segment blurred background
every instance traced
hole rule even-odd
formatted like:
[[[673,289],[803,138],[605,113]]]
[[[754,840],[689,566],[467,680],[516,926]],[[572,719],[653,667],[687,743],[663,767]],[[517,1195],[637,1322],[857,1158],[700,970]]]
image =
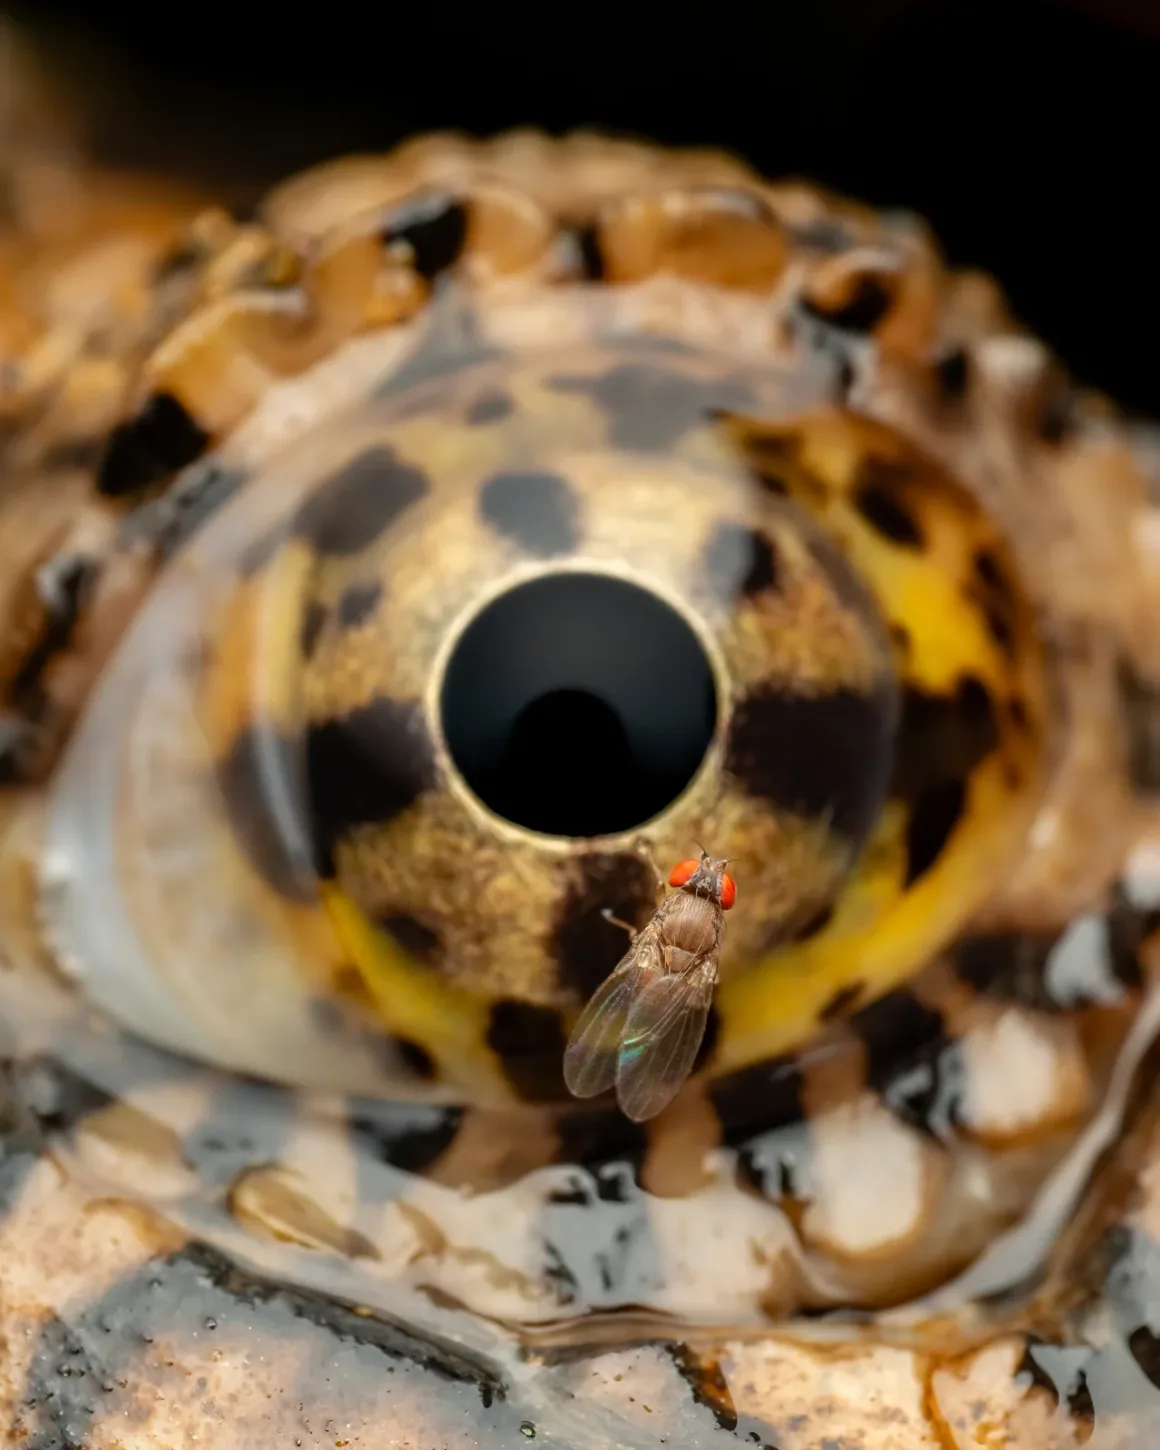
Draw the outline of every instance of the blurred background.
[[[953,261],[986,267],[1001,279],[1022,319],[1054,346],[1077,374],[1135,409],[1160,418],[1160,287],[1156,221],[1160,115],[1154,97],[1160,65],[1160,4],[1150,0],[700,0],[684,6],[587,0],[574,6],[416,4],[372,10],[347,3],[254,10],[222,4],[0,2],[52,57],[80,106],[94,147],[108,159],[207,179],[243,207],[271,178],[343,151],[384,148],[417,130],[452,126],[481,134],[528,122],[556,131],[587,125],[672,143],[713,144],[735,150],[768,175],[805,174],[877,204],[918,210],[931,221]]]

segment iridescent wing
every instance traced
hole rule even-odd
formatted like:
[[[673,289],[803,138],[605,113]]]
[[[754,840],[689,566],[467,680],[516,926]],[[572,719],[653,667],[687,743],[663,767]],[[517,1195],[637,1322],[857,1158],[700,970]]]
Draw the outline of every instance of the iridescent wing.
[[[616,1079],[621,1043],[633,1001],[663,970],[654,934],[646,931],[639,934],[626,954],[593,995],[583,1010],[571,1035],[564,1056],[564,1078],[569,1091],[576,1097],[591,1097],[610,1089]]]
[[[639,1123],[656,1115],[671,1101],[691,1071],[704,1034],[716,980],[716,961],[708,957],[681,974],[665,974],[653,980],[633,994],[614,1075],[619,1105],[626,1116]]]

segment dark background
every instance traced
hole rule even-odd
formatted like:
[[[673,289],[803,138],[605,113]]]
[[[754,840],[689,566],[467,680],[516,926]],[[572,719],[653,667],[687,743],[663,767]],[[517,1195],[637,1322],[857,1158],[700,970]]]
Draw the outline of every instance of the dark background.
[[[997,273],[1023,319],[1047,339],[1078,374],[1135,408],[1160,417],[1158,242],[1160,3],[1126,0],[728,0],[539,6],[422,4],[270,6],[262,13],[224,4],[50,4],[4,6],[52,44],[92,89],[99,145],[123,161],[200,173],[244,193],[287,170],[346,150],[382,148],[417,130],[450,126],[480,133],[529,122],[557,132],[583,124],[675,143],[715,144],[738,151],[766,174],[804,173],[878,204],[918,209],[933,223],[951,257]]]

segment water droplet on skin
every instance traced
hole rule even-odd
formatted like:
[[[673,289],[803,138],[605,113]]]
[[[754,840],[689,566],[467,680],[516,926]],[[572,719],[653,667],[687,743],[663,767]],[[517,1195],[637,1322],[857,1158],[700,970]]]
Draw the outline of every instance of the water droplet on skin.
[[[534,1424],[529,1421],[522,1421],[519,1427],[521,1434],[528,1438],[535,1438],[536,1432]]]
[[[215,1330],[218,1326],[218,1321],[212,1316],[207,1316],[204,1321],[204,1327],[210,1331]]]

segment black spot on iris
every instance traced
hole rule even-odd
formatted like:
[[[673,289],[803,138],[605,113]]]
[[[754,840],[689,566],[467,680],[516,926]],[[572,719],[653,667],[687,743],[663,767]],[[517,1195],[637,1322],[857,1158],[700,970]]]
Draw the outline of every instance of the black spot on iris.
[[[920,797],[913,806],[907,829],[907,868],[906,885],[910,885],[932,868],[942,853],[962,814],[966,799],[966,789],[963,781],[946,781],[933,786]]]
[[[992,550],[984,548],[976,551],[973,562],[974,591],[971,595],[972,602],[978,601],[989,633],[1000,649],[1010,658],[1015,652],[1015,619],[1016,602],[1013,589],[1003,566]]]
[[[390,936],[406,952],[421,962],[430,962],[438,952],[440,945],[439,933],[426,924],[407,914],[390,914],[378,919],[377,925]]]
[[[775,590],[779,583],[779,565],[774,545],[766,535],[758,530],[732,523],[724,523],[717,528],[705,552],[704,568],[714,594],[727,602],[739,597],[752,597],[767,590]]]
[[[975,675],[962,676],[953,695],[930,694],[910,685],[904,691],[890,795],[909,805],[907,885],[933,867],[957,824],[966,803],[968,777],[999,743],[993,700],[985,685]]]
[[[250,728],[238,732],[227,755],[218,763],[217,774],[226,810],[234,833],[254,868],[277,893],[291,901],[311,902],[316,899],[308,863],[296,860],[291,848],[269,808],[269,781],[271,774],[291,774],[298,756],[294,745],[279,735]]]
[[[404,244],[409,252],[411,263],[417,273],[430,282],[454,265],[462,254],[467,238],[467,209],[461,200],[447,193],[431,192],[412,198],[393,209],[381,233],[384,246],[390,249]]]
[[[299,650],[303,659],[309,660],[312,656],[327,618],[327,610],[316,600],[309,600],[304,608],[299,632]]]
[[[988,600],[983,602],[983,613],[988,632],[993,641],[1009,659],[1015,655],[1015,642],[1013,626],[1007,616],[993,601]]]
[[[429,489],[424,472],[401,461],[390,447],[375,447],[357,456],[324,481],[299,512],[295,522],[295,534],[311,541],[320,553],[339,556],[357,553],[389,528],[409,508],[422,499]]]
[[[855,843],[864,839],[877,814],[889,776],[895,720],[894,692],[884,689],[871,696],[844,688],[819,696],[796,695],[771,687],[749,694],[736,704],[726,743],[726,770],[752,795],[763,798],[776,808],[812,819],[826,817],[833,831]]]
[[[492,389],[483,393],[472,401],[466,410],[465,417],[468,424],[475,426],[485,425],[508,417],[514,411],[514,403],[508,394],[499,389]]]
[[[912,641],[910,632],[905,625],[897,622],[892,622],[889,627],[889,632],[898,655],[903,662],[909,660],[912,648]]]
[[[839,988],[822,1007],[818,1017],[825,1022],[845,1017],[864,993],[865,984],[859,981]]]
[[[339,599],[337,610],[337,616],[342,626],[348,628],[356,628],[372,616],[378,607],[383,595],[382,585],[376,581],[363,584],[356,584],[347,588]]]
[[[806,940],[820,933],[829,927],[834,917],[834,905],[827,903],[815,910],[798,925],[792,929],[787,938],[783,937],[775,928],[775,934],[769,945],[770,949],[783,939],[795,942]]]
[[[577,500],[567,480],[558,474],[546,471],[527,470],[500,472],[490,477],[480,491],[480,511],[486,522],[526,551],[539,557],[549,557],[574,551],[579,538],[579,512]]]
[[[334,874],[334,845],[355,826],[390,821],[436,783],[437,777],[433,747],[418,703],[380,697],[336,719],[311,724],[306,735],[306,760],[317,871],[327,879]]]
[[[430,1082],[437,1078],[437,1066],[429,1052],[420,1044],[408,1038],[393,1036],[388,1041],[389,1050],[401,1060],[406,1070],[419,1080]]]
[[[874,273],[862,273],[855,278],[850,294],[846,300],[834,306],[824,305],[814,299],[803,298],[802,306],[807,313],[843,331],[867,335],[878,326],[893,305],[895,293],[894,286],[886,279]]]
[[[871,526],[884,537],[905,547],[921,549],[925,543],[923,531],[904,499],[906,471],[884,460],[871,458],[865,461],[859,471],[853,490],[854,505]]]
[[[506,1075],[520,1097],[529,1102],[555,1101],[567,1095],[561,1072],[565,1038],[562,1018],[556,1010],[512,999],[501,999],[492,1005],[486,1037],[487,1044],[500,1058]]]
[[[134,417],[118,425],[110,435],[97,475],[97,488],[104,496],[121,497],[148,488],[197,459],[209,445],[210,435],[199,426],[179,400],[168,392],[158,392],[149,398]]]
[[[549,383],[556,391],[580,393],[595,399],[607,416],[609,441],[613,446],[635,451],[656,451],[670,448],[687,432],[720,412],[753,410],[758,404],[751,388],[740,379],[713,381],[695,378],[651,364],[634,362],[621,364],[606,372],[592,375],[556,375]]]
[[[640,928],[650,919],[656,903],[656,884],[650,869],[638,855],[627,853],[593,853],[576,857],[570,864],[571,882],[561,904],[552,932],[552,948],[558,964],[560,985],[570,989],[582,1003],[587,1000],[627,952],[630,943],[624,930],[605,919],[602,912],[606,909],[621,920]]]

